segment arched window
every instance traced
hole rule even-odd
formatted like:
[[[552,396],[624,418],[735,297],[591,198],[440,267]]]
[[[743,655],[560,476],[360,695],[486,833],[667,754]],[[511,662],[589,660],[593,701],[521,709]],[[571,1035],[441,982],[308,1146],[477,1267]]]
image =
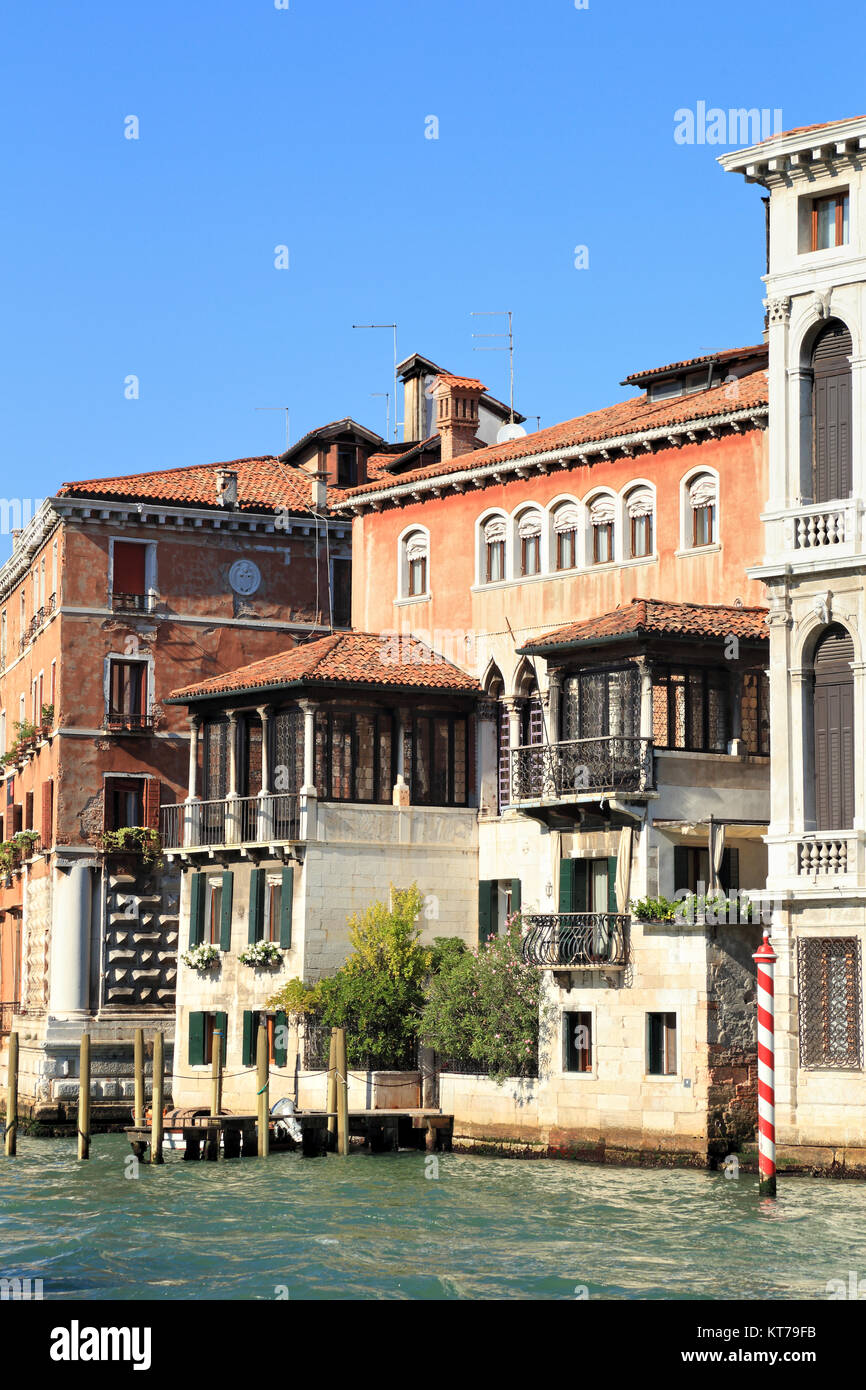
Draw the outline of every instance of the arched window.
[[[629,531],[628,540],[631,558],[643,558],[653,555],[654,539],[653,531],[654,515],[654,497],[651,489],[646,487],[637,487],[630,492],[626,500],[626,513]]]
[[[482,562],[481,576],[482,582],[489,583],[499,582],[505,579],[506,522],[502,517],[496,516],[489,519],[483,527]]]
[[[580,511],[574,503],[566,503],[557,508],[554,514],[553,524],[556,546],[556,569],[560,571],[576,568],[579,564],[578,545],[578,538],[580,523]]]
[[[853,350],[850,332],[840,320],[831,320],[821,332],[813,345],[811,360],[813,374],[812,411],[813,496],[816,503],[838,500],[852,495],[851,433],[851,371],[849,359]]]
[[[541,515],[534,511],[527,511],[522,514],[517,523],[517,538],[519,542],[520,564],[520,574],[527,577],[539,574],[541,567],[541,544],[542,522]]]
[[[689,481],[687,493],[688,513],[686,519],[686,528],[685,543],[695,548],[712,544],[717,540],[717,510],[718,494],[717,481],[714,475],[707,473],[700,473]]]
[[[591,505],[589,511],[589,518],[592,535],[592,563],[597,564],[610,563],[614,558],[614,535],[615,503],[612,497],[605,495],[596,499]]]
[[[427,533],[419,529],[411,531],[401,538],[401,597],[423,597],[428,595],[429,542]]]
[[[494,665],[487,677],[485,688],[488,699],[497,703],[497,809],[500,814],[510,803],[510,721],[508,708],[504,701],[504,682],[498,668]]]
[[[813,709],[816,823],[818,831],[837,831],[854,827],[854,687],[851,663],[854,658],[853,638],[840,624],[829,627],[816,648],[814,660]]]

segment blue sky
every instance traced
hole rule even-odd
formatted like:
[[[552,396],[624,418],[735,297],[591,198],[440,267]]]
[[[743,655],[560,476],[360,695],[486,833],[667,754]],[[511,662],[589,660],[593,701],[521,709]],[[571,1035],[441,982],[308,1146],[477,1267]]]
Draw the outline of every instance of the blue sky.
[[[417,350],[458,372],[480,375],[494,394],[507,395],[506,354],[473,352],[472,331],[493,331],[493,321],[471,319],[471,310],[513,309],[516,344],[516,405],[547,424],[623,398],[626,373],[686,355],[760,340],[764,247],[760,190],[720,171],[714,145],[679,145],[673,139],[675,111],[696,106],[782,108],[785,129],[862,112],[863,0],[837,0],[831,11],[797,0],[730,1],[721,7],[594,0],[582,11],[570,0],[440,0],[432,6],[397,0],[292,0],[280,10],[272,0],[150,0],[137,6],[89,0],[85,6],[42,0],[7,8],[0,33],[2,149],[2,496],[42,497],[68,478],[103,476],[280,450],[284,419],[255,407],[290,405],[292,440],[315,425],[348,414],[381,431],[392,372],[391,334],[353,331],[352,322],[398,322],[400,357]],[[275,246],[289,246],[289,270],[275,269]],[[576,245],[588,247],[589,269],[574,269]],[[125,399],[124,381],[138,376],[139,399]],[[130,114],[140,121],[138,140],[123,137]],[[424,138],[428,116],[438,117],[439,139]]]

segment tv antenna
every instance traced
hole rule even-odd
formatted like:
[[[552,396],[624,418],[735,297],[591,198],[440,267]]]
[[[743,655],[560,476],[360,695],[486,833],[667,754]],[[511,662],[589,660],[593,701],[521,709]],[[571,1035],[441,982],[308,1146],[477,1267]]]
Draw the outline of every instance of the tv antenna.
[[[289,407],[255,407],[256,411],[284,411],[286,418],[286,452],[289,448],[290,430],[290,420]]]
[[[386,402],[386,431],[385,436],[386,442],[389,438],[390,426],[390,393],[383,392],[370,393],[371,397],[385,398]]]
[[[397,323],[382,324],[372,323],[370,324],[353,324],[352,329],[391,329],[393,333],[393,374],[395,409],[395,441],[397,438],[397,365],[398,361],[397,352]]]
[[[473,347],[474,351],[509,351],[509,402],[510,414],[509,425],[514,427],[514,408],[513,404],[514,384],[514,348],[512,318],[512,311],[472,311],[472,316],[507,317],[507,331],[503,333],[472,333],[473,338],[495,338],[508,340],[501,346]]]

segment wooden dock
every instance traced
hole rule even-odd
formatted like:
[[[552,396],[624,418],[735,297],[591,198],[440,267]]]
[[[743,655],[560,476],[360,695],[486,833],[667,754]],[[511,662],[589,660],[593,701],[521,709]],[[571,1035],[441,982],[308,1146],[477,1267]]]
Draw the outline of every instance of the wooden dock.
[[[429,1152],[450,1148],[454,1117],[429,1109],[383,1110],[366,1109],[349,1111],[349,1137],[363,1139],[363,1147],[374,1153],[393,1151],[403,1148],[425,1149]],[[164,1129],[165,1134],[182,1135],[184,1161],[217,1160],[221,1146],[225,1159],[256,1156],[258,1152],[258,1116],[250,1114],[216,1116],[200,1114],[184,1117],[182,1124],[167,1117]],[[293,1116],[269,1116],[269,1149],[274,1152],[300,1149],[305,1157],[323,1156],[335,1149],[335,1133],[328,1130],[328,1122],[337,1112],[323,1111],[297,1111]],[[152,1127],[132,1126],[125,1130],[134,1154],[143,1160],[152,1139]],[[301,1129],[302,1138],[299,1144],[281,1132],[282,1122],[292,1118]]]

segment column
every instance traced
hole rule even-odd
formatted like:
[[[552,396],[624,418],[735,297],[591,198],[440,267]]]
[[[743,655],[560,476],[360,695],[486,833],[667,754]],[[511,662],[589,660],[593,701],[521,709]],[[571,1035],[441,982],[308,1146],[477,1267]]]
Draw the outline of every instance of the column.
[[[639,758],[642,769],[641,787],[651,787],[653,783],[653,758],[652,751],[653,727],[653,688],[652,667],[648,657],[641,656],[635,661],[640,675],[640,695],[639,736],[642,741],[639,752]]]
[[[315,766],[316,704],[308,700],[301,700],[300,705],[304,718],[304,783],[300,792],[300,834],[302,839],[314,839],[316,832],[317,810],[317,789],[315,783]]]
[[[731,709],[731,738],[728,748],[729,754],[742,757],[747,751],[742,735],[743,674],[741,670],[735,669],[730,672],[729,682]]]
[[[509,722],[509,764],[510,800],[512,804],[517,800],[530,794],[529,787],[539,779],[532,777],[531,753],[518,754],[517,750],[521,747],[522,733],[522,712],[523,702],[521,698],[509,697],[504,700]]]
[[[183,834],[178,836],[178,842],[188,846],[197,845],[200,841],[200,808],[197,790],[198,780],[198,755],[201,721],[201,716],[192,713],[189,717],[190,731],[188,782],[188,795],[182,809],[183,823]]]
[[[232,709],[229,713],[228,752],[228,781],[225,812],[225,828],[224,837],[225,843],[240,843],[242,836],[241,817],[238,794],[238,712]]]
[[[262,740],[261,746],[262,770],[261,779],[262,783],[259,795],[258,837],[262,842],[272,837],[274,822],[274,800],[272,794],[271,746],[272,706],[266,704],[256,708],[261,722]]]
[[[477,709],[476,770],[476,784],[479,790],[479,809],[485,814],[495,816],[498,812],[499,753],[498,745],[499,713],[498,702],[494,700],[480,702]]]
[[[548,737],[551,744],[558,743],[560,739],[561,715],[561,701],[563,673],[560,668],[548,669]]]
[[[50,949],[50,1014],[61,1019],[77,1018],[90,1012],[91,923],[93,883],[91,866],[76,864],[66,873],[57,873],[55,877],[56,898],[52,918]]]
[[[408,807],[411,799],[411,791],[405,777],[405,733],[411,717],[410,711],[403,707],[394,710],[394,737],[396,741],[396,779],[392,792],[392,802],[395,807]]]

